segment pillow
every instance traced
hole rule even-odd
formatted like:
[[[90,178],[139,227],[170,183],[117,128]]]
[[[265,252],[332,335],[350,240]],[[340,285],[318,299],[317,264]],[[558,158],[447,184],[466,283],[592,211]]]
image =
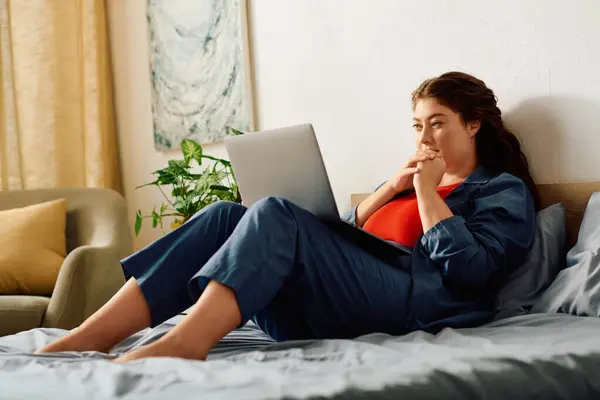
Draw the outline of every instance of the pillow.
[[[536,234],[531,248],[524,263],[510,274],[500,289],[496,299],[496,314],[494,318],[496,320],[529,313],[537,297],[549,287],[561,269],[565,268],[566,236],[566,217],[564,208],[562,204],[555,204],[538,212]]]
[[[566,313],[585,316],[600,317],[600,193],[593,193],[586,208],[576,245],[567,253],[567,268],[561,272],[551,285],[536,301],[531,312],[542,313]]]
[[[66,220],[67,202],[65,198],[22,208],[0,211],[0,294],[50,295],[53,290],[59,271],[66,256]]]

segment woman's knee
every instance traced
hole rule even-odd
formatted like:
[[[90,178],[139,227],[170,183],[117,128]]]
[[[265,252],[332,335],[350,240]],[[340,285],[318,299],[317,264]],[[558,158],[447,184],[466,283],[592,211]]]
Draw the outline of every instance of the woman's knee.
[[[247,209],[246,207],[238,203],[233,202],[229,201],[219,201],[212,203],[195,213],[189,220],[192,220],[200,215],[208,213],[213,214],[227,214],[234,213],[242,215]]]
[[[267,196],[257,201],[250,207],[253,211],[266,212],[268,213],[279,210],[288,210],[295,205],[291,202],[284,198],[276,196]]]
[[[207,206],[206,208],[210,208],[214,210],[225,211],[245,211],[247,208],[241,204],[236,202],[228,201],[221,200],[213,203]]]
[[[271,219],[282,220],[280,219],[289,220],[295,220],[295,217],[297,206],[290,201],[284,198],[276,196],[268,196],[256,201],[248,210],[257,218],[262,221]]]
[[[278,226],[293,226],[297,229],[305,230],[309,230],[313,227],[316,220],[315,216],[309,212],[287,199],[275,196],[271,196],[260,199],[249,208],[248,212],[258,221],[265,223],[272,223]]]

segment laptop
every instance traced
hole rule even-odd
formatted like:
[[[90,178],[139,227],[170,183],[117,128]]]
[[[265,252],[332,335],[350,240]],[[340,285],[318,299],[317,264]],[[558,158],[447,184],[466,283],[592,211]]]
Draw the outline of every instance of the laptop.
[[[268,196],[276,196],[284,198],[307,210],[323,221],[331,229],[388,264],[397,265],[399,257],[411,254],[412,248],[380,238],[341,219],[314,130],[311,124],[299,125],[250,133],[243,135],[225,137],[224,144],[233,168],[242,199],[243,204],[249,207],[258,200]]]

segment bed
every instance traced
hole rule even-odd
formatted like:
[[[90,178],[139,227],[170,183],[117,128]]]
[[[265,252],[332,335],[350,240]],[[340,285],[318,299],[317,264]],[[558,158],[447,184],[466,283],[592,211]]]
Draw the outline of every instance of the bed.
[[[38,329],[0,338],[0,399],[50,398],[207,398],[230,399],[329,398],[416,399],[531,399],[575,399],[600,398],[600,318],[565,314],[532,313],[493,322],[478,328],[453,330],[448,328],[435,335],[419,332],[399,337],[377,333],[350,340],[322,340],[275,343],[251,323],[227,336],[211,353],[207,363],[167,358],[141,360],[127,365],[109,363],[108,359],[158,339],[184,317],[178,316],[153,329],[147,329],[125,340],[107,355],[93,352],[32,355],[32,351],[67,332],[56,329]],[[585,207],[592,192],[600,191],[600,183],[540,185],[544,206],[560,201],[566,206],[569,243],[575,243]],[[353,202],[359,201],[362,195],[353,195]]]

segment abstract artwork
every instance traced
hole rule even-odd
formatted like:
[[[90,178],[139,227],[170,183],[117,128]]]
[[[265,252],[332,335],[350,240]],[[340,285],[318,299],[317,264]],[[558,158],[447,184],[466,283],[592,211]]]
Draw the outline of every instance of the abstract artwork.
[[[253,129],[253,116],[249,66],[246,0],[148,0],[149,49],[152,86],[152,104],[155,147],[159,150],[178,148],[183,139],[192,139],[202,144],[221,142],[225,136],[231,133],[230,128],[245,131]]]

